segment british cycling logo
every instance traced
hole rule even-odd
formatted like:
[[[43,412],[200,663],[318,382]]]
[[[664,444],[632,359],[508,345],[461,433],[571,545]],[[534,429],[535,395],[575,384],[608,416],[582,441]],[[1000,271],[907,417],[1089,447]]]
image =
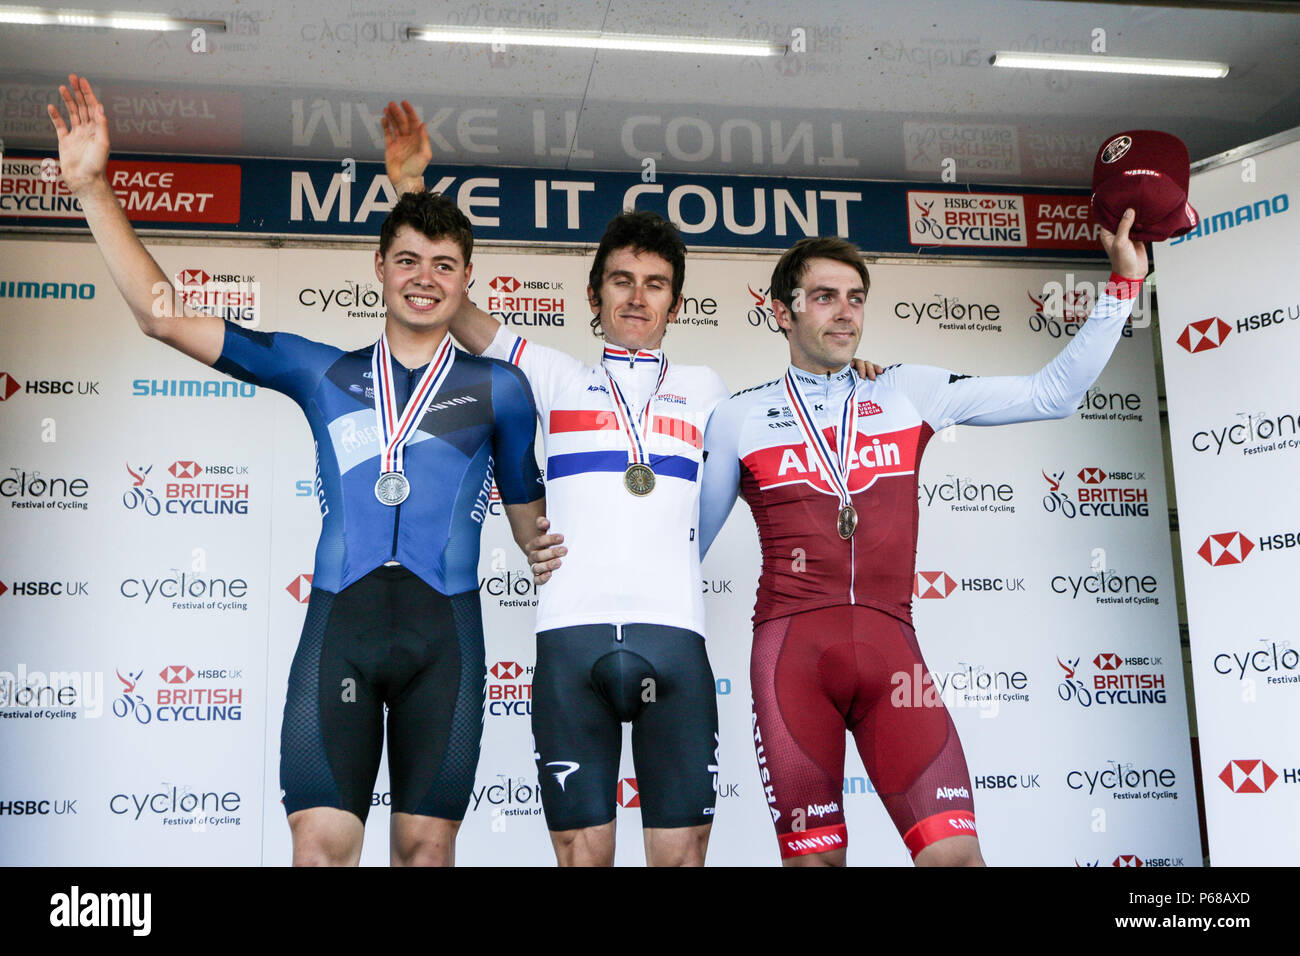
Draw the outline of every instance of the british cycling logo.
[[[774,333],[780,333],[781,330],[775,319],[775,314],[770,297],[770,285],[757,291],[751,286],[747,285],[747,289],[755,304],[747,313],[747,321],[750,327],[759,328],[765,328]]]
[[[557,280],[542,280],[522,279],[512,276],[497,276],[488,282],[490,291],[487,298],[487,311],[505,326],[548,327],[564,327],[566,318],[565,301],[562,295],[564,284]]]
[[[1073,477],[1078,481],[1073,498],[1066,486],[1066,474],[1064,470],[1047,473],[1044,468],[1041,473],[1048,486],[1048,492],[1041,501],[1045,511],[1071,519],[1080,518],[1149,517],[1149,493],[1144,483],[1146,473],[1126,470],[1107,472],[1096,466],[1084,466]]]
[[[1067,287],[1053,282],[1038,295],[1031,291],[1025,292],[1031,304],[1027,320],[1028,328],[1035,333],[1043,333],[1054,339],[1074,336],[1087,320],[1094,303],[1095,289],[1089,282],[1077,286],[1071,281]],[[1133,338],[1133,329],[1131,319],[1122,330],[1122,337]]]
[[[186,665],[167,665],[156,674],[160,685],[147,694],[141,684],[144,677],[144,669],[123,674],[120,669],[115,672],[123,691],[111,706],[114,716],[129,723],[133,722],[140,725],[238,721],[242,719],[243,688],[232,682],[242,678],[242,669],[215,667],[201,667],[196,670]]]
[[[532,717],[532,685],[530,681],[533,670],[533,665],[523,665],[513,661],[497,661],[488,670],[490,677],[486,684],[487,711],[490,716]]]
[[[1100,652],[1090,662],[1096,671],[1088,682],[1081,673],[1080,658],[1055,659],[1065,675],[1058,687],[1058,697],[1065,702],[1074,702],[1085,708],[1094,706],[1163,704],[1167,702],[1166,678],[1163,672],[1156,670],[1137,670],[1137,668],[1161,666],[1161,657],[1120,657],[1112,652]]]
[[[250,327],[258,325],[261,294],[260,284],[252,274],[234,274],[228,273],[210,274],[201,268],[180,270],[175,276],[175,301],[171,315],[185,315],[185,307]]]
[[[124,465],[131,482],[122,499],[124,507],[129,511],[156,518],[164,513],[171,515],[248,515],[251,486],[244,481],[226,479],[246,477],[250,471],[248,465],[216,464],[202,465],[192,460],[177,460],[164,470],[172,479],[161,479],[163,494],[161,499],[151,485],[154,464]]]

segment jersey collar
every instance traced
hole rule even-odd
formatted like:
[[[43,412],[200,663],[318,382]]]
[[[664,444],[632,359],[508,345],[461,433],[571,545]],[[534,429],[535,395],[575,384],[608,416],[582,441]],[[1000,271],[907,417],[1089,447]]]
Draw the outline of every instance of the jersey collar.
[[[601,363],[614,368],[634,368],[638,365],[662,363],[664,358],[662,349],[650,350],[641,349],[633,351],[610,344],[605,344]]]
[[[799,368],[791,364],[788,371],[796,378],[801,386],[816,387],[825,387],[832,384],[837,385],[852,381],[857,376],[851,364],[847,365],[837,372],[830,373],[829,375],[813,373]]]

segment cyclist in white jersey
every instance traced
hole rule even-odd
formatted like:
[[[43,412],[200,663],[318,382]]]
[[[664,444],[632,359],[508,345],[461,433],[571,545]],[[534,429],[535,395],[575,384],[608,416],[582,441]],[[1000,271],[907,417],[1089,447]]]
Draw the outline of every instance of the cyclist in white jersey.
[[[610,223],[597,251],[587,286],[594,333],[603,338],[595,365],[518,337],[467,301],[452,321],[453,334],[468,351],[517,364],[529,379],[545,437],[548,516],[565,535],[549,535],[545,518],[528,550],[539,582],[551,581],[539,597],[537,659],[533,679],[533,730],[542,802],[560,865],[610,865],[614,858],[614,819],[623,722],[630,721],[647,860],[650,865],[702,865],[716,798],[718,759],[716,689],[705,648],[698,533],[703,436],[711,410],[729,395],[719,375],[705,367],[672,363],[661,347],[667,324],[677,317],[684,282],[685,246],[676,227],[652,212],[625,212]],[[409,103],[385,109],[386,168],[399,192],[424,189],[423,173],[432,155],[426,132]]]
[[[538,657],[533,681],[533,730],[544,809],[560,865],[610,865],[614,857],[614,818],[623,721],[630,721],[648,864],[702,865],[716,797],[717,725],[715,685],[705,649],[697,529],[703,436],[711,409],[729,394],[719,376],[708,368],[672,362],[661,349],[664,332],[681,305],[686,249],[675,226],[653,213],[637,212],[615,218],[597,252],[588,290],[596,335],[591,364],[516,336],[468,302],[452,322],[452,333],[468,351],[513,362],[529,378],[544,431],[550,519],[565,535],[539,538],[534,569],[541,581],[555,574],[538,599]],[[385,110],[386,168],[400,192],[423,188],[422,174],[430,157],[427,136],[411,108]]]

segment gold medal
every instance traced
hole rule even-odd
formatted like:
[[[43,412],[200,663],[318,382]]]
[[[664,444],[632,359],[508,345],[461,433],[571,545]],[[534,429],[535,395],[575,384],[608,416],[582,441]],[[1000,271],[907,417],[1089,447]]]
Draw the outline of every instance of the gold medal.
[[[837,530],[839,535],[842,539],[847,540],[851,538],[855,531],[858,519],[855,508],[851,505],[846,505],[839,510],[837,518]]]
[[[638,463],[630,465],[625,471],[624,482],[625,486],[630,493],[638,497],[643,497],[649,494],[654,490],[656,477],[654,471],[647,465]]]

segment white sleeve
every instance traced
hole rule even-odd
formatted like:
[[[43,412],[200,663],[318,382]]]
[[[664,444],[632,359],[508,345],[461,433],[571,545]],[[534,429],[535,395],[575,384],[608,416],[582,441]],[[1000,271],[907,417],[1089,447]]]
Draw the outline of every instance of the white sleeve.
[[[1090,316],[1064,349],[1039,371],[1029,376],[971,377],[935,367],[902,365],[891,367],[879,377],[882,382],[905,393],[917,407],[923,418],[935,431],[953,424],[992,425],[1069,417],[1106,365],[1136,301],[1102,294]]]
[[[700,495],[699,544],[702,561],[714,539],[725,523],[738,496],[740,479],[739,441],[741,424],[744,418],[745,403],[741,400],[733,399],[719,404],[710,417],[704,441],[704,459]]]
[[[514,334],[502,325],[482,355],[508,362],[519,367],[529,381],[540,418],[545,424],[545,416],[554,405],[555,396],[564,382],[583,372],[586,367],[578,360],[559,350],[539,345]]]

